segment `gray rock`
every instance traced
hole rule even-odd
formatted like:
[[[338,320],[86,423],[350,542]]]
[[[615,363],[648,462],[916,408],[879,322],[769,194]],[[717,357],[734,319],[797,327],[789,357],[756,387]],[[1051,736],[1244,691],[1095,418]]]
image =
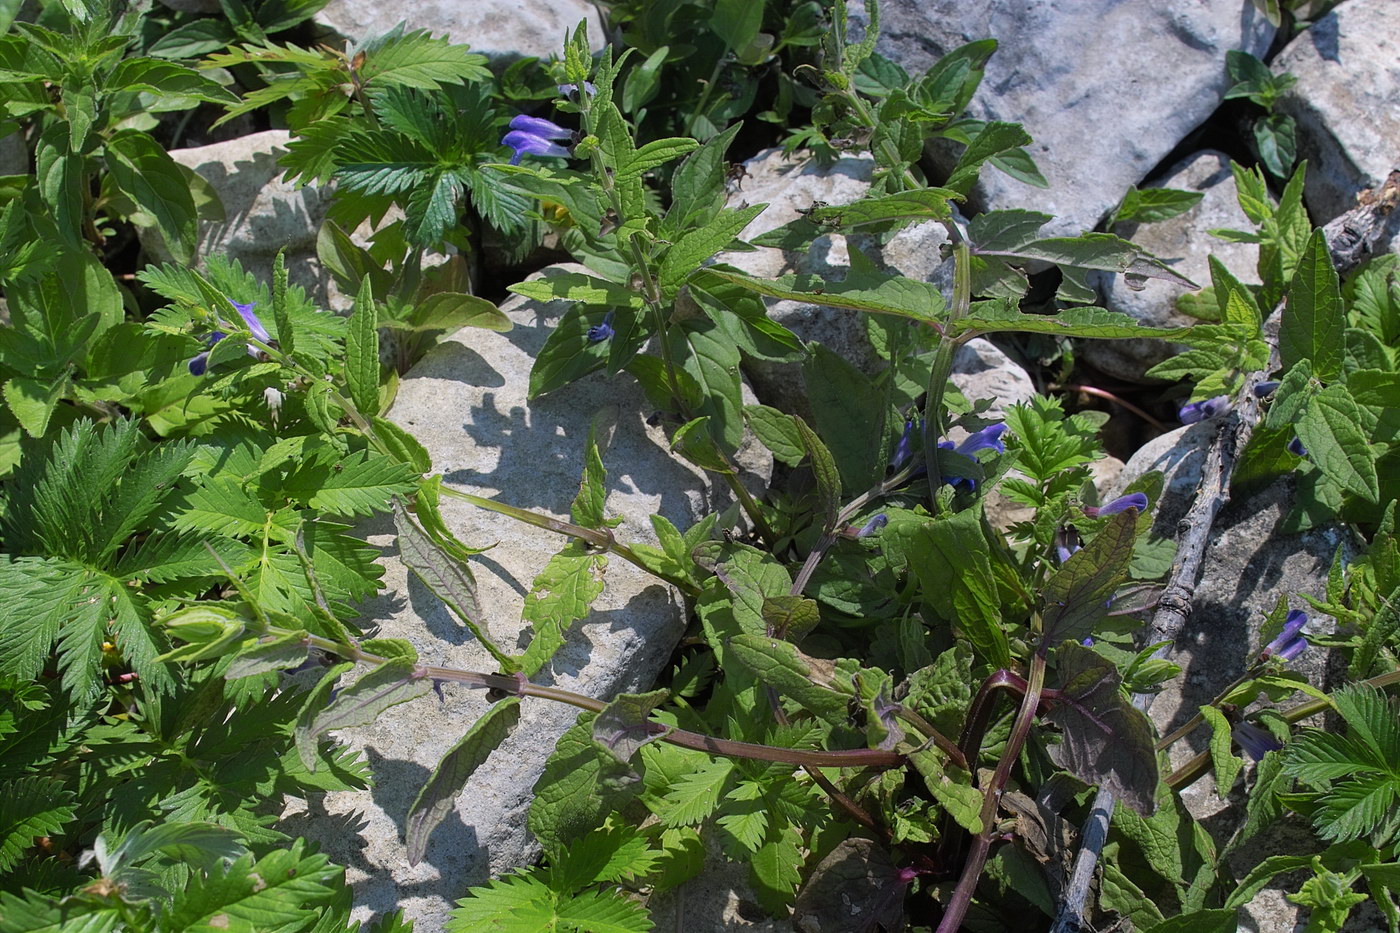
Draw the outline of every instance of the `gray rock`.
[[[195,148],[171,150],[170,157],[205,179],[223,205],[222,221],[200,221],[196,257],[201,261],[211,255],[222,254],[239,261],[245,269],[269,282],[276,253],[285,247],[289,281],[306,289],[309,295],[327,305],[349,307],[315,257],[316,236],[330,204],[329,192],[313,184],[300,188],[281,180],[285,170],[277,164],[290,137],[286,131],[272,130]],[[142,244],[156,256],[168,255],[156,230],[142,230]]]
[[[1209,257],[1213,255],[1243,283],[1257,283],[1257,247],[1249,244],[1230,243],[1212,238],[1205,232],[1216,228],[1253,229],[1237,202],[1237,189],[1227,155],[1214,151],[1203,151],[1176,164],[1164,178],[1150,186],[1203,192],[1203,199],[1188,212],[1160,223],[1120,225],[1113,231],[1172,263],[1174,270],[1203,287],[1210,285]],[[1127,287],[1121,275],[1102,276],[1098,282],[1105,307],[1129,315],[1142,325],[1154,327],[1179,327],[1194,324],[1196,320],[1176,310],[1176,299],[1185,292],[1181,286],[1159,279],[1149,279],[1141,291]],[[1086,361],[1114,377],[1141,383],[1147,370],[1181,349],[1162,340],[1085,340],[1081,351]]]
[[[854,246],[887,272],[937,284],[946,295],[951,289],[952,263],[942,258],[941,247],[947,240],[946,231],[938,223],[928,222],[907,227],[883,244],[871,236],[822,235],[804,252],[761,248],[755,252],[725,252],[718,259],[764,279],[792,273],[813,274],[836,280],[844,277],[849,267],[849,247]],[[869,188],[874,164],[870,156],[846,156],[826,168],[802,156],[790,156],[775,148],[764,152],[744,164],[747,173],[740,189],[731,199],[732,207],[763,203],[769,205],[740,235],[749,240],[791,221],[818,202],[839,206],[859,199]],[[769,301],[769,315],[806,341],[818,341],[869,375],[884,366],[869,341],[863,313],[790,301]],[[1025,372],[989,341],[978,339],[961,348],[955,362],[953,381],[970,399],[989,398],[996,400],[992,412],[1000,414],[1006,405],[1031,398],[1035,389]],[[806,399],[801,366],[753,361],[745,365],[760,401],[785,410],[806,413]]]
[[[535,401],[526,400],[529,369],[564,307],[514,297],[502,306],[516,326],[506,334],[466,328],[429,352],[402,382],[390,418],[422,440],[450,486],[566,519],[578,486],[590,423],[597,411],[611,412],[616,426],[603,460],[608,470],[607,514],[624,519],[615,532],[620,541],[656,543],[649,516],[661,513],[682,529],[729,501],[727,490],[713,491],[704,476],[669,453],[662,429],[646,425],[647,405],[630,377],[608,379],[599,373]],[[407,809],[439,759],[488,705],[482,692],[446,686],[443,699],[425,698],[387,710],[373,726],[344,732],[340,737],[367,754],[374,768],[375,786],[371,791],[327,794],[310,813],[290,817],[286,829],[318,840],[337,862],[347,865],[359,916],[402,908],[424,933],[442,931],[453,902],[470,886],[534,859],[540,849],[525,828],[532,789],[558,736],[576,720],[577,709],[540,700],[524,700],[522,719],[511,739],[484,764],[431,839],[424,861],[411,868],[406,861],[402,833]],[[608,560],[604,591],[547,671],[534,679],[599,698],[648,688],[668,658],[684,626],[684,610],[675,591],[615,555]],[[568,539],[451,499],[443,499],[444,518],[460,539],[477,546],[497,545],[474,560],[486,629],[507,650],[516,650],[522,636],[521,605],[532,580]],[[475,670],[495,670],[489,655],[406,570],[393,549],[393,535],[370,538],[385,548],[386,592],[366,610],[382,636],[409,639],[425,663]],[[771,460],[754,447],[747,462],[771,471]]]
[[[17,131],[0,138],[0,175],[14,175],[27,174],[29,170],[29,160],[27,148],[22,134]]]
[[[1380,184],[1393,169],[1400,168],[1400,132],[1394,116],[1400,106],[1400,6],[1390,0],[1348,0],[1294,39],[1273,62],[1275,73],[1291,72],[1299,81],[1278,107],[1298,122],[1300,157],[1309,161],[1304,197],[1316,223],[1322,224],[1354,206],[1357,192]]]
[[[1248,2],[1204,3],[1193,0],[1055,0],[996,4],[933,0],[899,0],[881,4],[881,35],[876,49],[916,74],[965,42],[992,37],[1000,43],[969,111],[974,118],[1021,122],[1035,141],[1029,150],[1050,185],[1048,191],[1030,187],[996,170],[986,168],[971,203],[978,209],[1026,208],[1055,214],[1054,233],[1072,235],[1094,227],[1131,184],[1137,183],[1218,106],[1227,87],[1225,52],[1240,48],[1262,57],[1276,30]]]
[[[354,43],[388,31],[403,21],[409,29],[429,29],[435,37],[445,33],[453,42],[469,44],[473,50],[494,59],[514,59],[522,57],[561,57],[566,36],[585,20],[592,49],[599,52],[607,42],[597,7],[586,0],[534,0],[528,4],[501,0],[422,0],[401,6],[384,6],[375,0],[333,0],[314,17],[316,22]]]
[[[1213,526],[1199,582],[1194,589],[1192,611],[1169,659],[1182,666],[1183,674],[1157,697],[1149,712],[1163,735],[1186,721],[1242,673],[1264,645],[1259,633],[1261,621],[1282,596],[1291,608],[1309,610],[1301,595],[1325,596],[1328,571],[1339,546],[1347,560],[1352,556],[1349,540],[1341,525],[1322,526],[1303,533],[1285,533],[1279,529],[1294,500],[1294,481],[1286,475],[1263,490],[1228,503]],[[1127,463],[1119,479],[1119,490],[1149,470],[1161,470],[1166,476],[1165,492],[1155,509],[1154,529],[1159,535],[1172,536],[1198,485],[1206,451],[1220,424],[1207,421],[1171,432],[1142,447]],[[1280,879],[1264,890],[1245,909],[1246,929],[1292,931],[1302,910],[1283,898],[1284,891],[1296,891],[1296,879]],[[1286,819],[1266,836],[1241,848],[1231,860],[1231,868],[1240,878],[1264,857],[1281,853],[1284,838],[1290,851],[1311,851],[1316,841],[1296,820]],[[1239,806],[1227,810],[1209,775],[1184,790],[1182,797],[1194,816],[1205,821],[1217,839],[1228,837],[1242,818]],[[1289,665],[1316,686],[1330,688],[1329,652],[1312,647]],[[1207,747],[1209,728],[1200,728],[1169,750],[1172,767],[1178,767]],[[1332,621],[1314,613],[1307,631],[1330,632]]]

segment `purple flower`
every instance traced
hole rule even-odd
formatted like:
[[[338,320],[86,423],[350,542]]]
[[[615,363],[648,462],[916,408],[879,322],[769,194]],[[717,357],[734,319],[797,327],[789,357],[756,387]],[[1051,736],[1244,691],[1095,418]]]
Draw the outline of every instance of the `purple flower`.
[[[1094,643],[1093,637],[1087,637],[1082,640],[1080,644],[1085,647],[1092,647]]]
[[[903,433],[892,455],[890,462],[891,469],[898,470],[913,456],[913,439],[914,419],[906,420]]]
[[[888,523],[888,516],[884,513],[879,513],[871,518],[863,527],[856,532],[856,537],[860,538],[869,537],[879,530],[885,527]]]
[[[1075,545],[1071,547],[1062,544],[1057,546],[1055,552],[1058,563],[1062,565],[1068,561],[1072,555],[1080,549],[1080,545]]]
[[[1286,448],[1289,452],[1301,457],[1307,457],[1307,450],[1296,435],[1287,445]]]
[[[1287,615],[1282,629],[1276,637],[1262,649],[1261,658],[1277,657],[1285,661],[1292,661],[1308,647],[1308,642],[1302,631],[1308,621],[1308,617],[1302,610],[1292,610]]]
[[[573,132],[545,119],[521,114],[510,120],[510,131],[502,138],[502,144],[514,150],[510,165],[519,164],[524,154],[567,158],[570,154],[568,149],[550,141],[573,139]]]
[[[1233,738],[1243,751],[1247,753],[1254,761],[1259,762],[1269,751],[1276,751],[1284,747],[1271,734],[1259,727],[1247,722],[1240,722],[1233,726],[1231,732]]]
[[[1000,454],[1005,454],[1005,445],[1000,439],[1008,428],[1003,422],[991,425],[971,434],[963,441],[955,446],[951,440],[940,441],[938,445],[939,449],[950,449],[960,455],[975,458],[976,453],[982,450],[993,450]],[[970,488],[975,488],[976,482],[970,478],[945,473],[944,482],[956,486],[960,483],[967,483]]]
[[[1204,401],[1187,404],[1179,409],[1178,418],[1184,424],[1192,424],[1217,417],[1226,413],[1231,409],[1228,396],[1221,395]]]
[[[577,96],[577,84],[560,84],[556,86],[559,93],[566,95],[571,100]],[[590,98],[596,94],[596,87],[590,82],[584,81],[584,88],[585,92]]]
[[[191,374],[197,376],[202,376],[206,371],[210,351],[206,349],[188,361],[188,367]],[[215,331],[204,337],[206,347],[211,348],[227,335],[220,331]]]
[[[1125,511],[1130,508],[1135,509],[1140,513],[1147,510],[1149,502],[1148,497],[1143,493],[1139,492],[1119,497],[1103,507],[1084,507],[1083,512],[1089,518],[1110,516]]]
[[[231,301],[232,306],[237,310],[245,325],[249,330],[254,338],[264,343],[270,343],[272,338],[262,323],[253,311],[255,303],[242,304]]]
[[[601,342],[614,336],[615,331],[611,324],[613,317],[613,311],[608,311],[603,320],[600,324],[590,327],[587,332],[587,338],[590,342],[595,343]]]
[[[1259,383],[1254,387],[1253,392],[1257,398],[1266,398],[1274,393],[1280,385],[1280,381],[1268,381]]]

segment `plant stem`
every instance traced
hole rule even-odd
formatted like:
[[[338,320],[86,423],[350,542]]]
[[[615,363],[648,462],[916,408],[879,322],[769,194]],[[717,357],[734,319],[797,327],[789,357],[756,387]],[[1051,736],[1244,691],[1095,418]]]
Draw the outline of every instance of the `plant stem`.
[[[1123,399],[1111,392],[1091,386],[1074,384],[1058,386],[1054,385],[1046,387],[1052,390],[1074,391],[1101,398],[1121,407],[1138,416],[1158,430],[1166,430],[1166,426],[1160,421],[1136,405]]]
[[[878,749],[824,750],[794,749],[723,739],[667,726],[661,723],[648,722],[648,731],[663,741],[685,748],[731,758],[784,763],[806,768],[896,768],[906,763],[903,755]],[[414,677],[500,691],[513,696],[543,698],[595,712],[602,712],[609,705],[604,701],[559,688],[533,684],[522,677],[420,664],[414,671]],[[389,659],[318,636],[307,636],[302,640],[306,645],[349,660],[372,665],[385,664]],[[264,634],[274,637],[290,634],[287,630],[268,628]]]
[[[984,793],[983,805],[980,813],[981,831],[974,838],[960,878],[935,933],[954,933],[959,929],[970,903],[990,850],[996,813],[1002,793],[1030,731],[1040,700],[1045,678],[1046,660],[1043,651],[1032,657],[1025,691],[1008,739],[991,781]]]
[[[592,529],[536,512],[472,494],[444,485],[439,488],[441,495],[466,501],[483,509],[505,515],[527,524],[584,541],[591,546],[603,551],[613,553],[630,563],[678,588],[687,596],[694,597],[699,596],[699,590],[691,581],[659,574],[645,563],[629,546],[618,541],[609,529]]]

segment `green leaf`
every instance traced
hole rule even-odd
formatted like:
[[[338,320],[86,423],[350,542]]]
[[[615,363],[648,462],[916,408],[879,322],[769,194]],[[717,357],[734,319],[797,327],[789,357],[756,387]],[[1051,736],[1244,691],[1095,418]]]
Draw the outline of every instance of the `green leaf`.
[[[1072,555],[1047,581],[1043,591],[1041,612],[1044,644],[1056,644],[1067,639],[1079,641],[1091,634],[1095,623],[1103,618],[1114,592],[1128,577],[1128,569],[1132,558],[1138,515],[1134,508],[1114,515],[1089,544]]]
[[[1301,417],[1294,426],[1310,458],[1327,477],[1338,482],[1347,490],[1373,504],[1379,504],[1380,491],[1374,456],[1361,426],[1365,423],[1363,410],[1351,396],[1345,385],[1330,385],[1309,399]]]
[[[530,372],[529,398],[532,400],[545,393],[553,391],[606,365],[609,341],[595,343],[588,338],[588,331],[601,317],[591,321],[582,303],[569,308],[559,320],[535,359]]]
[[[379,414],[379,350],[377,309],[373,297],[370,280],[367,276],[361,282],[348,323],[346,342],[345,374],[351,400],[365,417]]]
[[[162,235],[173,256],[182,263],[191,263],[198,234],[198,215],[189,184],[179,166],[153,138],[142,132],[124,131],[112,137],[105,144],[106,162],[115,184],[148,216]]]
[[[1047,334],[1065,337],[1116,338],[1151,338],[1179,342],[1188,340],[1193,328],[1150,328],[1133,323],[1127,315],[1096,307],[1068,308],[1053,315],[1037,315],[1022,313],[1015,302],[980,301],[973,303],[969,316],[953,323],[949,330],[951,336],[976,335],[1012,331]]]
[[[1110,223],[1151,223],[1160,222],[1183,214],[1195,207],[1204,198],[1204,192],[1161,188],[1139,189],[1135,186],[1130,186]]]
[[[736,53],[743,53],[756,39],[763,24],[764,0],[717,0],[709,21],[710,28],[722,39],[729,50]]]
[[[864,490],[870,488],[883,476],[885,464],[881,459],[881,449],[886,427],[887,403],[868,378],[838,354],[817,343],[812,343],[803,366],[805,382],[814,420],[822,438],[827,442],[841,477],[842,487],[849,490]]]
[[[296,341],[288,304],[287,290],[288,280],[285,262],[285,250],[280,248],[274,260],[273,271],[272,304],[273,315],[280,349],[289,356],[295,352]]]
[[[64,827],[74,818],[76,801],[71,791],[59,780],[37,776],[26,776],[14,780],[0,781],[0,871],[10,871],[41,836],[59,836]]]
[[[338,515],[351,516],[366,516],[388,510],[390,496],[406,495],[415,489],[419,477],[412,468],[388,456],[358,450],[337,459],[323,455],[307,461],[284,481],[283,488],[288,495],[314,508]]]
[[[946,306],[937,285],[902,277],[881,274],[861,275],[853,268],[842,282],[832,283],[817,275],[790,275],[771,280],[754,278],[735,270],[717,265],[696,273],[694,279],[702,282],[710,276],[733,283],[762,295],[812,304],[897,316],[925,323],[937,322]]]
[[[561,736],[534,788],[534,798],[529,808],[528,827],[552,859],[556,857],[577,839],[594,833],[606,815],[623,797],[615,788],[601,784],[602,760],[608,754],[592,740],[593,713],[580,713],[578,721]]]
[[[476,582],[470,568],[464,561],[452,559],[435,545],[434,541],[412,519],[397,497],[392,502],[395,527],[399,536],[400,556],[404,563],[463,623],[508,673],[514,671],[514,661],[500,651],[484,630],[477,594]]]
[[[618,763],[625,766],[631,762],[643,746],[660,738],[665,733],[651,729],[651,712],[669,697],[669,690],[659,689],[642,694],[618,694],[597,715],[593,722],[592,736],[595,743],[615,757]]]
[[[816,626],[820,620],[820,612],[815,600],[795,595],[764,596],[762,610],[762,616],[769,630],[780,638],[790,638],[799,640]]]
[[[725,153],[740,129],[740,124],[735,124],[711,139],[688,156],[675,171],[671,184],[672,202],[663,223],[663,235],[674,237],[688,230],[704,226],[722,207],[725,201]]]
[[[432,38],[427,30],[418,30],[389,36],[382,44],[367,53],[359,74],[361,85],[377,87],[408,87],[423,90],[438,90],[445,83],[452,84],[488,80],[491,76],[484,56],[469,52],[466,44],[454,44],[447,38]]]
[[[712,759],[692,771],[687,771],[677,780],[670,784],[664,796],[653,810],[663,823],[669,827],[696,825],[702,822],[718,808],[723,792],[735,770],[734,762],[727,759]]]
[[[799,845],[800,838],[795,831],[785,830],[779,832],[755,852],[750,860],[751,878],[754,884],[754,892],[761,905],[776,915],[783,914],[794,900],[797,887],[801,879],[800,870],[804,861]]]
[[[452,292],[439,292],[419,302],[404,322],[385,322],[385,326],[395,329],[407,329],[414,332],[435,331],[454,332],[463,327],[475,327],[500,332],[509,331],[513,325],[512,321],[492,303],[477,296]]]
[[[16,376],[5,382],[3,389],[4,398],[11,412],[27,434],[32,437],[42,437],[46,431],[49,421],[66,388],[66,380],[39,380]]]
[[[810,456],[813,473],[816,480],[820,499],[823,523],[826,530],[833,528],[840,507],[841,495],[841,479],[834,459],[830,451],[814,431],[800,417],[792,416],[807,452]]]
[[[320,907],[332,900],[343,881],[344,869],[331,863],[325,854],[305,854],[306,840],[297,839],[286,849],[275,849],[255,863],[252,855],[246,855],[228,866],[215,866],[207,874],[193,873],[187,886],[178,893],[162,926],[170,930],[197,930],[220,929],[249,930],[300,929],[315,921]]]
[[[726,209],[704,226],[686,233],[665,252],[658,274],[658,281],[666,298],[672,299],[686,279],[708,259],[731,244],[734,239],[767,205],[759,204],[740,209]]]
[[[419,474],[432,472],[432,463],[430,455],[424,446],[410,433],[396,423],[376,415],[370,421],[376,435],[391,455],[400,462],[410,467]]]
[[[993,550],[984,533],[981,516],[976,508],[931,519],[916,518],[910,513],[894,513],[882,535],[882,542],[893,558],[909,566],[919,580],[921,597],[942,617],[957,626],[985,662],[997,667],[1009,665],[1011,656],[1007,635],[1002,624],[1001,603],[992,562]]]
[[[515,697],[508,697],[496,703],[470,727],[464,736],[446,753],[414,800],[405,819],[407,858],[410,865],[418,864],[426,852],[428,840],[434,828],[448,815],[471,776],[485,761],[512,733],[520,718],[520,700]]]
[[[587,615],[593,602],[603,591],[603,573],[607,563],[606,555],[590,553],[584,543],[574,540],[554,556],[533,582],[530,593],[526,596],[522,614],[523,620],[533,626],[531,640],[521,660],[521,669],[526,676],[532,676],[543,668],[563,644],[565,633],[572,624]]]
[[[39,139],[35,150],[36,180],[43,203],[52,214],[60,237],[66,244],[76,250],[86,249],[82,231],[84,219],[84,200],[83,183],[86,177],[83,158],[69,153],[70,136],[67,122],[55,121],[46,128]]]
[[[1345,314],[1338,274],[1334,268],[1323,232],[1319,228],[1312,235],[1294,274],[1280,324],[1279,347],[1284,369],[1290,368],[1301,359],[1309,359],[1315,374],[1324,382],[1333,383],[1340,375],[1344,349]]]
[[[797,466],[806,457],[806,449],[802,434],[792,416],[771,407],[760,405],[745,405],[744,412],[747,424],[757,437],[773,454],[775,458],[788,466]]]
[[[779,638],[742,634],[730,639],[727,653],[757,675],[760,682],[777,690],[780,694],[789,697],[820,719],[833,725],[845,725],[848,721],[850,696],[813,683],[810,669],[792,644]]]
[[[1033,140],[1020,124],[994,121],[985,124],[970,141],[944,185],[948,189],[966,195],[977,181],[983,163],[996,155],[1031,144]]]
[[[1184,914],[1164,920],[1146,929],[1143,933],[1234,933],[1238,928],[1237,909],[1207,909]]]
[[[607,494],[605,469],[602,461],[598,440],[598,420],[594,419],[590,424],[584,455],[584,468],[578,492],[571,506],[571,517],[573,522],[588,528],[601,529],[606,526],[605,507]]]
[[[1230,723],[1219,709],[1213,706],[1201,706],[1200,712],[1211,728],[1212,732],[1209,749],[1216,780],[1217,794],[1222,798],[1228,797],[1238,775],[1245,763],[1233,750],[1233,743]]]
[[[120,91],[149,93],[161,98],[181,98],[219,104],[235,105],[239,102],[238,97],[211,78],[192,68],[172,62],[151,58],[128,58],[119,63],[107,79],[105,91],[109,93]]]

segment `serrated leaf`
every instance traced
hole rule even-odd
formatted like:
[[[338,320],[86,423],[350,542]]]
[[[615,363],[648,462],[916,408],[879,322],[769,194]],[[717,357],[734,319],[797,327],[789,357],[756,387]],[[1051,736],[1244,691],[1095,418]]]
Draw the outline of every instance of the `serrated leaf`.
[[[1055,644],[1067,639],[1079,641],[1092,633],[1094,624],[1105,615],[1114,592],[1127,578],[1133,551],[1138,514],[1133,508],[1114,516],[1089,544],[1072,555],[1048,580],[1043,591],[1042,615],[1043,637],[1046,644]]]
[[[275,849],[255,863],[252,855],[246,855],[231,865],[216,867],[207,874],[194,874],[187,887],[177,895],[166,920],[169,930],[212,929],[251,930],[299,929],[314,921],[321,907],[336,895],[344,869],[331,863],[325,854],[304,854],[305,841],[298,839],[287,849]]]
[[[530,593],[526,596],[521,618],[533,626],[531,640],[520,662],[521,669],[526,676],[532,676],[548,664],[553,655],[564,643],[564,635],[573,623],[587,615],[593,602],[603,590],[603,574],[608,562],[604,554],[589,553],[583,542],[571,541],[564,549],[554,556],[533,582]]]
[[[783,914],[794,901],[797,887],[801,879],[800,869],[804,860],[798,845],[797,833],[790,831],[780,831],[776,836],[754,853],[750,861],[750,873],[757,899],[773,914]]]
[[[1202,706],[1199,711],[1212,730],[1209,749],[1216,780],[1217,794],[1222,798],[1227,798],[1244,763],[1242,759],[1234,753],[1232,746],[1232,727],[1222,712],[1214,706]]]
[[[474,772],[512,733],[520,718],[520,702],[518,697],[507,697],[491,706],[447,753],[434,769],[427,782],[415,798],[405,818],[407,858],[410,865],[418,864],[426,852],[428,840],[433,830],[451,811],[456,799]]]
[[[830,282],[820,276],[807,274],[782,276],[772,280],[755,278],[725,267],[710,267],[695,274],[697,280],[704,282],[707,277],[714,277],[769,297],[906,318],[925,323],[939,320],[946,305],[936,285],[902,277],[881,274],[862,276],[853,269],[842,282]]]
[[[658,282],[667,298],[673,297],[688,276],[718,252],[728,247],[733,240],[766,206],[761,204],[739,209],[726,209],[703,227],[687,232],[667,250],[662,260],[658,274]]]
[[[1328,478],[1339,483],[1350,492],[1373,504],[1379,504],[1380,491],[1374,456],[1361,426],[1365,423],[1363,410],[1355,401],[1344,384],[1328,386],[1309,399],[1295,427],[1309,457]]]
[[[0,782],[0,871],[9,871],[19,862],[25,851],[29,850],[38,838],[46,836],[58,836],[65,825],[74,818],[76,799],[60,780],[37,776],[26,776],[13,780]]]
[[[1204,191],[1191,191],[1163,188],[1153,188],[1139,189],[1135,186],[1130,186],[1112,219],[1111,223],[1156,223],[1181,215],[1196,206],[1204,197]]]
[[[534,796],[529,809],[528,828],[553,858],[577,839],[594,831],[606,815],[631,792],[619,793],[615,786],[606,785],[599,779],[603,774],[602,761],[607,755],[592,739],[593,713],[585,712],[560,738],[534,788]]]
[[[363,415],[367,417],[379,414],[379,349],[377,308],[374,301],[370,279],[366,277],[361,282],[348,323],[346,338],[345,374],[351,400]]]
[[[760,681],[795,701],[822,720],[833,725],[847,724],[851,697],[813,683],[810,669],[792,644],[775,637],[740,634],[729,641],[728,654],[754,673]]]
[[[699,824],[717,809],[724,790],[735,767],[733,762],[727,759],[714,759],[697,769],[683,774],[679,780],[671,783],[655,811],[664,824],[671,827]]]
[[[433,38],[426,29],[393,36],[368,53],[359,71],[361,83],[366,85],[408,87],[423,90],[437,90],[445,83],[460,83],[490,79],[486,57],[468,51],[466,44],[454,44],[447,38]]]
[[[40,438],[45,434],[51,415],[64,394],[66,380],[41,380],[16,376],[4,382],[3,393],[8,407],[27,435]]]
[[[105,143],[106,163],[114,182],[140,209],[151,217],[174,257],[186,264],[192,260],[198,233],[198,215],[189,184],[179,166],[153,138],[142,132],[121,132]]]
[[[415,489],[418,476],[412,468],[388,456],[359,451],[329,462],[319,458],[308,461],[284,481],[283,489],[292,498],[306,502],[310,507],[345,516],[366,516],[388,510],[390,496],[408,494]]]
[[[1313,233],[1298,264],[1291,283],[1279,330],[1279,349],[1284,368],[1288,369],[1301,359],[1309,359],[1314,373],[1325,382],[1334,382],[1340,374],[1344,350],[1344,332],[1346,323],[1339,278],[1322,232],[1320,228]]]
[[[1151,727],[1144,715],[1129,702],[1120,689],[1121,681],[1115,665],[1097,653],[1072,641],[1063,642],[1054,652],[1063,696],[1047,716],[1062,729],[1062,742],[1050,750],[1055,762],[1088,784],[1097,784],[1111,790],[1119,800],[1146,817],[1156,810],[1158,767]]]

